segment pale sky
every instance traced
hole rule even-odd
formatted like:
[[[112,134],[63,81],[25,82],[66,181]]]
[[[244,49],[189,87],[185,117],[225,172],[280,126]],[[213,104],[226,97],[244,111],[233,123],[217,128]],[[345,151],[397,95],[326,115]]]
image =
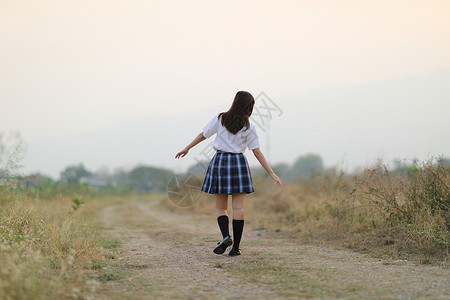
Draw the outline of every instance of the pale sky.
[[[172,126],[189,127],[189,124],[176,124],[176,117],[214,107],[228,107],[237,90],[247,90],[255,94],[264,91],[274,100],[311,91],[419,75],[450,67],[450,0],[388,0],[246,1],[164,1],[122,0],[55,1],[49,0],[0,1],[0,132],[19,131],[28,143],[47,137],[64,137],[104,129],[123,122],[157,115],[167,116]],[[450,110],[450,103],[441,109]],[[450,129],[449,121],[443,124]],[[175,153],[179,149],[167,149]]]

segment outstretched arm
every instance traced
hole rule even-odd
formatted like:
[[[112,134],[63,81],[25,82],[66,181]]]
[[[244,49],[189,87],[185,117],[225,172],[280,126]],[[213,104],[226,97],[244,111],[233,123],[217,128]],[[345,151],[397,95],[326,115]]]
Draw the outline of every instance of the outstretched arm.
[[[282,186],[282,182],[280,178],[276,175],[270,166],[265,157],[261,151],[260,148],[252,149],[255,156],[263,167],[269,174],[274,181],[281,187]]]
[[[193,141],[181,151],[180,152],[176,154],[175,158],[181,158],[187,155],[188,151],[193,147],[202,141],[206,139],[203,135],[203,132],[201,132],[201,133],[197,135]]]

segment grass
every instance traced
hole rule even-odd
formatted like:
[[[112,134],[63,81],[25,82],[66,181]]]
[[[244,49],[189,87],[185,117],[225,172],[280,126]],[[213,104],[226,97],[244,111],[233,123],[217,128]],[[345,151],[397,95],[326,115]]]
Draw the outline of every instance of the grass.
[[[388,169],[382,165],[377,165],[353,176],[332,172],[307,179],[300,179],[295,182],[286,182],[281,190],[276,188],[269,178],[254,178],[254,182],[256,193],[248,195],[246,203],[246,223],[260,230],[276,231],[290,234],[292,238],[317,243],[337,244],[378,257],[389,257],[395,259],[406,259],[418,262],[437,264],[448,266],[450,238],[450,168],[445,166],[438,159],[425,162],[394,171]],[[212,197],[208,197],[198,203],[193,209],[198,213],[206,214],[214,210],[214,201]],[[231,208],[228,213],[232,215]]]
[[[246,222],[260,234],[279,231],[278,235],[296,240],[337,244],[378,257],[396,260],[411,259],[421,264],[439,264],[447,266],[450,240],[450,188],[449,169],[434,160],[410,168],[405,172],[392,172],[380,165],[353,176],[332,173],[285,184],[282,190],[274,188],[273,182],[266,178],[254,178],[256,193],[249,195],[246,204]],[[122,243],[120,239],[101,236],[101,225],[97,223],[95,215],[104,206],[122,202],[127,226],[136,227],[146,223],[151,216],[135,214],[139,207],[135,205],[127,205],[128,198],[133,197],[137,203],[146,203],[150,197],[96,193],[83,187],[64,190],[60,187],[46,191],[38,190],[15,190],[0,185],[0,299],[42,299],[95,298],[104,292],[106,282],[123,278],[128,269],[143,269],[149,267],[144,265],[129,266],[124,269],[116,263]],[[350,284],[336,286],[328,282],[328,278],[335,276],[334,271],[325,267],[305,267],[294,260],[305,254],[293,251],[284,254],[255,253],[238,264],[216,263],[212,266],[242,277],[249,281],[271,286],[283,297],[322,297],[332,295],[338,298],[350,296],[352,292],[357,294],[361,287]],[[184,246],[179,240],[189,244],[194,234],[167,234],[163,224],[155,220],[150,225],[158,228],[153,238],[172,241],[176,247]],[[206,196],[194,207],[176,211],[178,215],[195,213],[210,215],[214,210],[214,200]],[[203,238],[202,242],[216,242],[215,238],[208,236]],[[163,201],[162,206],[171,210],[175,208]],[[252,248],[252,240],[247,240],[247,246]],[[182,218],[172,223],[183,224]]]
[[[0,299],[63,299],[77,297],[95,297],[101,292],[102,288],[98,283],[121,278],[116,274],[102,271],[116,255],[111,251],[119,245],[121,241],[102,237],[94,218],[96,211],[105,203],[104,197],[97,195],[92,197],[85,193],[81,196],[77,197],[60,193],[56,194],[36,194],[29,191],[12,190],[4,186],[0,186]],[[73,208],[73,199],[78,199],[77,209]]]
[[[368,287],[357,286],[350,283],[337,286],[328,279],[334,276],[338,276],[334,270],[321,266],[312,267],[303,265],[302,260],[303,253],[276,254],[262,253],[255,252],[244,260],[240,260],[239,263],[232,263],[224,265],[223,268],[235,276],[239,276],[248,282],[258,283],[266,286],[275,291],[278,296],[287,297],[313,298],[328,297],[347,297],[358,291],[367,289]]]
[[[104,283],[112,280],[116,280],[121,279],[124,275],[120,272],[114,272],[108,271],[100,274],[97,278],[100,282]]]
[[[101,237],[100,242],[105,249],[113,249],[118,247],[121,243],[120,239],[114,238],[102,238]]]

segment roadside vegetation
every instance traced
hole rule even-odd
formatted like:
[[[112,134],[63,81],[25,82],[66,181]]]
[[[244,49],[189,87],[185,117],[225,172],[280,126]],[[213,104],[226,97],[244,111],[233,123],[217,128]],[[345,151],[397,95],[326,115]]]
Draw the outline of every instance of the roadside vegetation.
[[[95,214],[104,201],[105,195],[93,195],[81,190],[82,196],[75,196],[61,193],[55,194],[38,193],[32,190],[15,190],[8,187],[2,186],[0,192],[0,299],[74,299],[81,295],[93,299],[101,289],[100,282],[104,281],[107,274],[108,266],[113,265],[115,256],[113,247],[118,241],[110,241],[104,237],[95,221]]]
[[[281,232],[300,243],[321,243],[337,245],[368,253],[377,257],[412,260],[422,264],[449,265],[450,223],[450,168],[447,159],[434,159],[426,162],[398,163],[395,168],[389,169],[381,164],[354,174],[342,174],[333,169],[325,169],[319,155],[307,155],[298,159],[292,166],[281,164],[274,167],[284,180],[284,186],[280,191],[263,171],[253,170],[256,193],[249,195],[246,204],[246,224],[261,230]],[[20,161],[20,147],[9,149],[1,146],[0,154],[0,299],[70,299],[77,298],[94,299],[101,295],[106,282],[119,279],[125,276],[117,260],[121,240],[103,236],[102,225],[98,223],[98,211],[106,206],[130,200],[137,194],[146,195],[157,193],[167,195],[167,185],[174,174],[169,170],[139,166],[129,172],[121,171],[109,176],[91,173],[81,165],[68,167],[62,171],[60,180],[56,181],[39,174],[24,177],[16,175],[14,171]],[[169,209],[179,212],[209,214],[214,211],[214,202],[209,195],[201,194],[200,199],[190,207],[175,206],[168,196],[163,196],[162,204]],[[7,156],[1,156],[8,151],[13,154]]]
[[[246,219],[252,226],[265,230],[285,232],[300,242],[304,242],[333,244],[368,253],[381,258],[404,259],[426,264],[436,264],[449,267],[450,226],[450,167],[447,161],[440,159],[435,159],[425,162],[414,162],[410,164],[397,164],[396,168],[390,170],[381,163],[351,176],[331,170],[312,171],[311,176],[304,176],[292,180],[286,179],[282,190],[275,188],[270,179],[261,172],[259,176],[254,176],[256,193],[249,195],[246,204]],[[212,211],[214,203],[209,195],[191,209],[203,213]],[[284,168],[288,173],[292,174],[292,170]]]

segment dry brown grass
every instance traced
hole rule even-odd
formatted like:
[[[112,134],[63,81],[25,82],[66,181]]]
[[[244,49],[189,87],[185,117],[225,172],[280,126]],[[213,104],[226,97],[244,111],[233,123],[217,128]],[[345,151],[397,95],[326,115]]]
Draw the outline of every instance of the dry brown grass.
[[[449,170],[436,160],[409,169],[408,174],[390,171],[380,164],[355,176],[346,176],[342,174],[332,173],[285,184],[280,191],[269,178],[254,178],[256,193],[249,195],[246,202],[246,221],[253,226],[270,230],[288,232],[294,238],[299,238],[303,241],[332,243],[367,252],[379,257],[410,259],[423,263],[448,264],[450,237],[450,181]],[[192,210],[208,214],[214,211],[214,200],[212,196],[206,196]]]
[[[252,227],[288,233],[291,237],[302,241],[334,243],[381,257],[414,259],[418,262],[448,265],[448,252],[450,241],[449,227],[450,183],[449,170],[435,162],[410,169],[407,174],[387,171],[383,166],[377,166],[352,177],[339,174],[329,174],[286,184],[280,191],[269,178],[254,178],[256,193],[249,195],[246,204],[246,220]],[[102,286],[98,282],[118,278],[117,274],[101,270],[115,257],[111,251],[120,241],[102,238],[99,225],[95,223],[95,214],[102,206],[112,204],[116,201],[124,201],[131,195],[103,195],[81,191],[84,202],[77,210],[73,208],[73,191],[45,193],[21,192],[2,187],[0,193],[0,299],[53,299],[101,297]],[[203,198],[193,207],[183,209],[188,213],[214,214],[214,197],[203,194]],[[165,197],[168,208],[175,209]]]
[[[25,193],[3,189],[0,194],[0,299],[66,299],[83,295],[87,297],[95,295],[95,290],[98,284],[92,266],[96,264],[103,264],[106,260],[107,250],[102,247],[99,241],[99,235],[93,223],[93,214],[100,203],[87,199],[84,206],[76,211],[71,207],[72,197],[60,195],[54,195],[45,200],[30,196]]]

